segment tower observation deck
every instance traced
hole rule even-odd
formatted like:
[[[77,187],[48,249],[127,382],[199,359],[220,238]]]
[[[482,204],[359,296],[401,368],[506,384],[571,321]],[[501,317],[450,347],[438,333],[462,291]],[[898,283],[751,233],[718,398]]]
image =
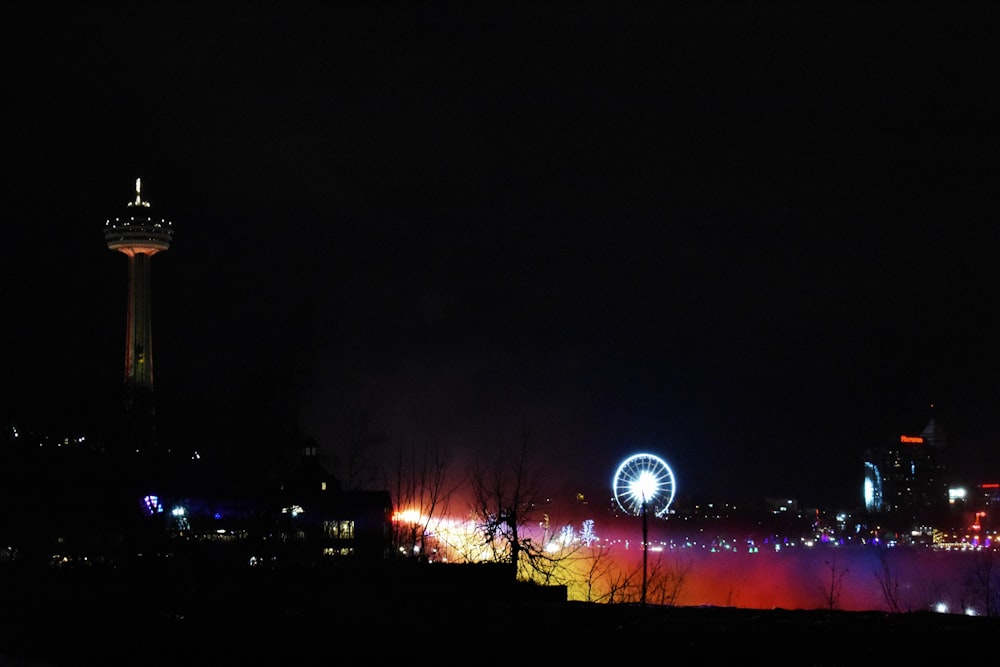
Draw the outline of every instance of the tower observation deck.
[[[119,214],[106,219],[104,233],[108,248],[128,256],[128,291],[125,354],[126,419],[150,420],[143,430],[150,434],[153,406],[152,400],[153,370],[151,314],[151,275],[150,268],[152,256],[169,248],[173,233],[172,223],[162,218],[154,217],[150,211],[150,203],[141,198],[141,179],[136,178],[135,197]]]

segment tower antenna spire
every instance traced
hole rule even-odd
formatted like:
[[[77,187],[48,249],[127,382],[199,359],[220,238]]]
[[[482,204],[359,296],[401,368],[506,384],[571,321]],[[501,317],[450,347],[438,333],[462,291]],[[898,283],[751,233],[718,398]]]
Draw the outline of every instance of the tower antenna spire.
[[[137,206],[150,207],[150,202],[141,200],[141,178],[136,178],[135,185],[135,201],[128,204],[129,207],[133,206]]]

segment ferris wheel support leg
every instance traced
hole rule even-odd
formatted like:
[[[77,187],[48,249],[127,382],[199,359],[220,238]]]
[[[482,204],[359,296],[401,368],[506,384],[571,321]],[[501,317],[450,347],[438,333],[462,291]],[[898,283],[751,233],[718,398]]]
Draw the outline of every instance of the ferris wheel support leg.
[[[642,524],[643,536],[642,540],[643,562],[643,573],[641,595],[641,606],[645,607],[646,603],[647,585],[647,567],[648,545],[647,503],[644,500],[642,508]]]

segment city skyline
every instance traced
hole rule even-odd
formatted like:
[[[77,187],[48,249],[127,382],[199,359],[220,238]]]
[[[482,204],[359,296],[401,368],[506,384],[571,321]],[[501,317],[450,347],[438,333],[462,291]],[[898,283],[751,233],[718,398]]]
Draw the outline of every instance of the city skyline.
[[[752,499],[778,494],[819,506],[861,501],[864,451],[921,431],[933,415],[944,428],[960,474],[971,483],[994,480],[1000,467],[995,317],[997,136],[992,124],[998,94],[990,79],[997,48],[986,29],[989,10],[973,5],[747,7],[724,3],[670,8],[583,3],[570,11],[545,3],[527,10],[392,5],[383,14],[350,3],[338,8],[257,8],[235,18],[224,7],[144,8],[126,17],[98,9],[18,10],[3,49],[13,69],[9,159],[19,167],[3,186],[12,222],[1,256],[9,297],[4,414],[86,428],[108,424],[121,383],[123,267],[101,247],[100,224],[139,176],[155,209],[183,229],[152,276],[157,365],[157,410],[168,436],[253,454],[272,428],[293,426],[329,453],[342,452],[351,438],[370,437],[386,461],[401,447],[442,445],[467,467],[529,430],[555,483],[609,491],[614,467],[630,453],[650,450],[671,463],[680,493]]]

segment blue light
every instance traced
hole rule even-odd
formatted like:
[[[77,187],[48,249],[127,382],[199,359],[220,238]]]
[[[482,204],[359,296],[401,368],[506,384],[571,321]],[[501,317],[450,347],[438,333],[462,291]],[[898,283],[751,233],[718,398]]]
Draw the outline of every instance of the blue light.
[[[163,512],[163,507],[159,499],[156,495],[147,495],[142,500],[144,510],[148,516]]]

